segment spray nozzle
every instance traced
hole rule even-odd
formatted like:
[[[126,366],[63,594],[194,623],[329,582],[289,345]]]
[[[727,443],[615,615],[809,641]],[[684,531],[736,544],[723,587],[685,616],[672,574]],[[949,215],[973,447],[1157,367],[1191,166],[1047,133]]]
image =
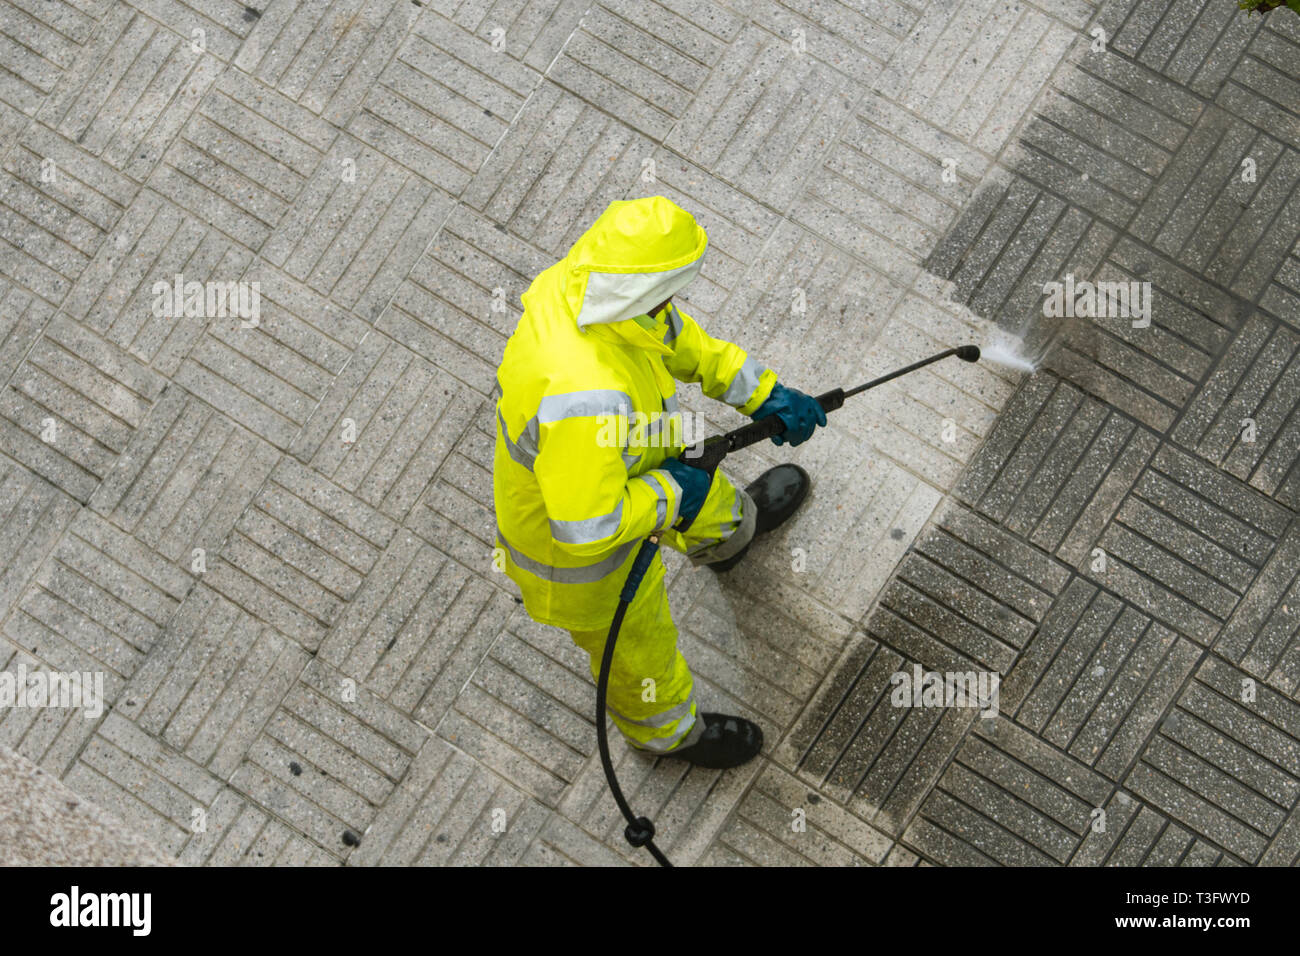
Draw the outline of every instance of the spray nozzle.
[[[955,351],[956,356],[961,359],[968,362],[974,362],[980,360],[981,352],[978,346],[972,345],[965,345],[957,348]]]

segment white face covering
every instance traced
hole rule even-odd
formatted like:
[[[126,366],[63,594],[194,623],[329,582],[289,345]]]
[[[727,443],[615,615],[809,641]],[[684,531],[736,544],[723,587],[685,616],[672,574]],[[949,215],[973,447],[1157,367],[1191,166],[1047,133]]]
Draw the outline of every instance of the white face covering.
[[[703,255],[692,262],[678,268],[661,272],[633,273],[589,273],[583,299],[582,307],[576,319],[579,327],[617,322],[645,314],[652,308],[672,297],[696,277],[702,265]]]

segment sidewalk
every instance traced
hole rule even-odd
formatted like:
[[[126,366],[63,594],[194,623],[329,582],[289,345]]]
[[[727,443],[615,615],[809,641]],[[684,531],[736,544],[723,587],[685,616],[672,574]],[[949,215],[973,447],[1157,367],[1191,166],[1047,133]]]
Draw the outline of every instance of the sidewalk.
[[[676,864],[1294,864],[1300,853],[1300,642],[1296,637],[1300,396],[1300,19],[1287,10],[1247,19],[1230,0],[983,0],[838,3],[684,0],[355,1],[0,3],[0,331],[0,666],[106,672],[107,713],[0,710],[0,740],[183,864],[648,864],[627,846],[596,755],[588,663],[563,632],[531,623],[492,564],[493,374],[525,288],[611,200],[662,193],[694,213],[711,237],[705,268],[682,302],[712,335],[733,340],[807,392],[857,383],[942,349],[1010,329],[1052,352],[1033,377],[988,364],[941,363],[854,400],[799,450],[763,446],[727,462],[737,480],[792,459],[814,474],[815,492],[800,516],[724,579],[667,554],[674,617],[707,706],[760,721],[770,752],[728,774],[650,763],[614,744],[622,787]],[[1043,284],[1066,277],[1151,282],[1153,321],[1042,322]],[[890,675],[911,669],[999,672],[1001,712],[890,706]],[[156,317],[154,283],[258,283],[259,321]],[[725,430],[742,419],[688,387],[683,404]]]

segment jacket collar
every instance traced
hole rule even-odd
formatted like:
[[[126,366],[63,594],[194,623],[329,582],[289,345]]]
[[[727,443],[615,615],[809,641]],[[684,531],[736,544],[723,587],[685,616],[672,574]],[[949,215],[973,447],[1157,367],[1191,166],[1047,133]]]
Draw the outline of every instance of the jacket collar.
[[[606,341],[666,355],[674,355],[674,348],[664,344],[664,338],[669,328],[661,312],[654,325],[645,329],[632,318],[620,322],[591,325],[582,330],[587,334],[594,335]]]

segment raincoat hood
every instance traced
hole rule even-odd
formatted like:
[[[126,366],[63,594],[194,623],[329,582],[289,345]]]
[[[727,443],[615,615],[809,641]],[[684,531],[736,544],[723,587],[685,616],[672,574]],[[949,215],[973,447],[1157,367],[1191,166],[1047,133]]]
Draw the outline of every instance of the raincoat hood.
[[[660,195],[633,200],[612,202],[573,246],[562,263],[565,271],[564,296],[579,328],[622,322],[644,314],[685,287],[699,272],[707,245],[707,235],[690,213]]]

